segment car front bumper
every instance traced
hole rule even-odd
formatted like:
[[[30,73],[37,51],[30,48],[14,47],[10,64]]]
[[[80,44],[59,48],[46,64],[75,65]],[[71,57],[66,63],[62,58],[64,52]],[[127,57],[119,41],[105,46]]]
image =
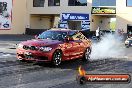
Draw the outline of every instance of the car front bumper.
[[[52,56],[53,52],[47,52],[35,51],[29,50],[17,49],[17,59],[19,60],[23,60],[34,61],[39,62],[37,61],[43,62],[47,62],[52,60]]]

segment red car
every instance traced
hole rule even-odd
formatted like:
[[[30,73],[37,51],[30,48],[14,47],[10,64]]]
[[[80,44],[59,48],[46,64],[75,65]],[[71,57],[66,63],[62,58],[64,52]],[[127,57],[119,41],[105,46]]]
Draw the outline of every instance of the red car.
[[[41,61],[44,62],[52,62],[52,64],[56,65],[56,66],[61,64],[62,61],[74,59],[78,58],[82,58],[83,61],[88,61],[90,57],[91,51],[91,41],[84,36],[81,32],[75,30],[63,29],[57,29],[53,30],[54,29],[46,31],[41,34],[35,39],[22,42],[18,45],[17,52],[17,56],[18,60],[27,60],[39,62]]]

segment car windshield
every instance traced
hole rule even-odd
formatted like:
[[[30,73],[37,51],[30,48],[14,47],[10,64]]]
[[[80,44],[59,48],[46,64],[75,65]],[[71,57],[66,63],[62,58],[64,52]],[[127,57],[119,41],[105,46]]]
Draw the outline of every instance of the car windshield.
[[[38,36],[38,39],[47,39],[56,40],[63,41],[67,34],[67,32],[55,31],[46,31],[44,32]]]

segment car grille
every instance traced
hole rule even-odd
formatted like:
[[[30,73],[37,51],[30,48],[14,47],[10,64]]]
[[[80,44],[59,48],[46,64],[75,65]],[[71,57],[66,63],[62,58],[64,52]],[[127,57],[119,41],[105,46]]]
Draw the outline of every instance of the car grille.
[[[40,60],[48,60],[48,57],[44,56],[37,56],[31,55],[21,54],[17,53],[17,55],[23,58],[30,59],[32,58]]]
[[[38,50],[38,48],[34,46],[29,46],[25,45],[24,44],[23,49],[28,50]]]

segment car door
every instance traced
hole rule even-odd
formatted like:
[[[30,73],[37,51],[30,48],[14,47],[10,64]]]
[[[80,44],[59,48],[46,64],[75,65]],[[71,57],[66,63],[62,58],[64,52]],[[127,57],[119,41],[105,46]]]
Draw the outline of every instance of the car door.
[[[75,33],[71,35],[70,36],[71,39],[67,42],[64,42],[63,47],[64,45],[63,53],[64,51],[64,55],[68,58],[66,59],[74,59],[80,55],[83,51],[82,52],[83,47],[84,43],[83,45],[82,39],[81,41],[80,38],[81,34],[76,32],[77,33]]]
[[[73,40],[72,44],[73,52],[72,56],[80,55],[79,54],[80,50],[80,46],[81,40]]]
[[[74,53],[73,42],[74,41],[67,41],[69,42],[64,42],[62,48],[63,46],[62,51],[63,49],[63,54],[65,58],[63,59],[67,60],[72,59]]]
[[[73,44],[74,53],[73,55],[77,56],[75,55],[80,55],[82,51],[83,47],[83,43],[81,39],[79,38],[81,38],[81,34],[79,33],[77,33],[72,36],[73,40],[74,40],[72,46]]]
[[[79,48],[79,44],[80,42],[76,40],[70,40],[66,42],[64,42],[63,47],[63,53],[67,60],[68,59],[73,59],[75,55],[76,57],[77,53],[78,55],[79,49],[76,48]]]

